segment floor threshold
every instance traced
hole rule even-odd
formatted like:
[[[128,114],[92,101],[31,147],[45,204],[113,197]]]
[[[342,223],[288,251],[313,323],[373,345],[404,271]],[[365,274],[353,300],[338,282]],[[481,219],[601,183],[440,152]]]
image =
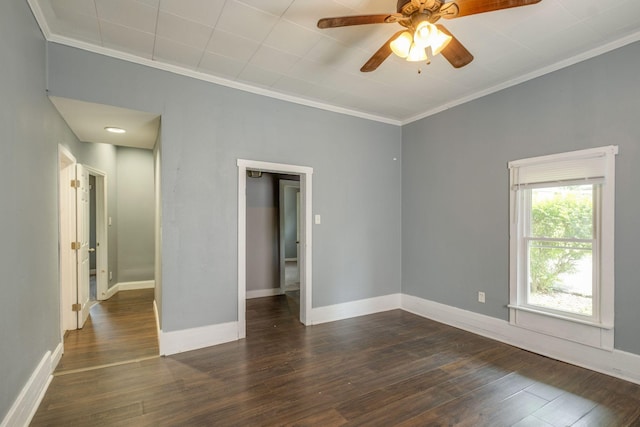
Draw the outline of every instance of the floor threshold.
[[[122,361],[106,364],[76,369],[57,372],[52,373],[54,377],[90,371],[112,367],[141,362],[144,361],[159,358],[159,354],[154,356],[152,356]]]

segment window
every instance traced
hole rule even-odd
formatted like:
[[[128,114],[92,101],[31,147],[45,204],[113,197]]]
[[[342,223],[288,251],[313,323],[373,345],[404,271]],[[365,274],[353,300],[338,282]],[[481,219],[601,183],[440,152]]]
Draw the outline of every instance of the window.
[[[558,337],[602,348],[613,349],[613,322],[614,276],[613,271],[614,163],[617,146],[604,147],[509,162],[511,191],[510,204],[510,323]]]

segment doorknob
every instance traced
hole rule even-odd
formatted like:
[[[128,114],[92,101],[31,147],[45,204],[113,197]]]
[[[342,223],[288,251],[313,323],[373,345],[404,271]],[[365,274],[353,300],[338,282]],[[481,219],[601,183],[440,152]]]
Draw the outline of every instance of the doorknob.
[[[95,252],[95,248],[88,248],[88,251],[91,252]]]

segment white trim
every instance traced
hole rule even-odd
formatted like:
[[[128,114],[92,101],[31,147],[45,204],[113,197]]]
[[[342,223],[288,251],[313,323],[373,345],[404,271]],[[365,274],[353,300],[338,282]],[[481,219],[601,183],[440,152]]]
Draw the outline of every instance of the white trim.
[[[112,297],[116,294],[121,291],[133,290],[144,289],[150,289],[155,288],[155,280],[148,280],[144,281],[140,281],[122,282],[116,283],[113,287],[108,288],[103,299],[108,299]]]
[[[556,162],[570,160],[581,160],[602,157],[609,155],[617,155],[619,152],[619,146],[614,145],[585,149],[539,156],[511,161],[508,162],[508,168],[513,168],[527,166],[537,165]]]
[[[120,282],[114,285],[118,287],[118,291],[133,290],[144,289],[148,289],[155,288],[155,280],[148,280],[144,281],[138,281],[124,282]]]
[[[248,92],[298,104],[347,115],[398,126],[403,126],[471,101],[567,67],[603,54],[640,40],[640,31],[605,44],[518,77],[479,91],[467,96],[459,98],[403,120],[389,118],[294,96],[276,92],[272,90],[261,88],[184,68],[151,60],[58,35],[52,33],[36,0],[27,0],[38,23],[47,41],[61,44],[99,54],[197,79]]]
[[[56,347],[52,353],[51,356],[51,367],[50,372],[54,372],[58,365],[61,359],[64,352],[64,347],[63,342],[60,342]]]
[[[112,286],[113,287],[108,288],[104,296],[104,299],[107,300],[114,296],[119,291],[119,287],[117,283],[116,285]]]
[[[42,32],[45,39],[50,40],[52,33],[48,25],[47,21],[38,1],[36,0],[27,0],[27,1]],[[45,2],[47,5],[49,4]]]
[[[627,36],[602,45],[582,53],[560,61],[545,67],[540,68],[531,72],[488,88],[449,102],[420,114],[414,116],[400,122],[401,126],[414,122],[471,101],[502,90],[559,70],[587,60],[635,42],[640,40],[640,30]]]
[[[33,13],[47,41],[56,43],[115,58],[184,76],[255,94],[302,105],[370,120],[399,126],[401,124],[399,120],[376,115],[308,99],[277,92],[273,90],[262,88],[185,68],[175,65],[155,61],[145,58],[96,45],[52,33],[37,0],[27,0]]]
[[[238,268],[237,272],[238,280],[237,288],[238,292],[238,307],[237,311],[238,339],[246,337],[246,203],[246,187],[247,169],[273,173],[296,174],[300,175],[300,190],[301,198],[300,215],[301,221],[300,258],[299,262],[300,274],[300,322],[306,325],[311,324],[312,294],[312,180],[313,168],[304,166],[241,159],[237,159],[238,171],[238,237],[237,248]]]
[[[29,378],[0,424],[0,427],[21,426],[25,426],[29,425],[41,402],[52,379],[52,355],[51,351],[47,351]]]
[[[512,325],[610,351],[614,349],[614,297],[615,293],[614,266],[615,155],[618,154],[618,146],[605,146],[522,159],[508,162],[510,185],[510,205],[509,318]],[[577,316],[569,321],[565,317],[554,314],[553,310],[536,309],[528,305],[526,298],[528,286],[526,252],[527,254],[528,218],[525,214],[531,209],[529,200],[526,196],[530,190],[521,190],[519,183],[534,184],[562,177],[569,180],[582,177],[583,173],[604,177],[604,182],[598,192],[598,209],[594,208],[597,225],[596,229],[597,243],[592,245],[594,264],[594,291],[593,300],[594,310],[593,317],[586,319]]]
[[[628,381],[640,384],[640,355],[617,350],[609,351],[557,338],[511,325],[507,321],[405,294],[393,294],[317,308],[312,311],[313,325],[402,308],[402,310],[479,335],[549,357]],[[220,324],[164,333],[158,328],[161,355],[168,355],[237,340],[238,330],[238,321]]]
[[[160,319],[156,300],[154,297],[153,304],[154,315],[155,319],[157,332],[158,347],[160,348],[160,337],[162,333],[162,331],[160,325]]]
[[[542,312],[517,308],[512,310],[510,316],[510,323],[515,326],[558,338],[583,344],[610,351],[613,350],[613,328],[605,329],[599,325],[584,323],[579,323],[572,319],[561,318]]]
[[[246,299],[251,299],[264,297],[268,297],[277,295],[281,295],[284,293],[281,288],[271,288],[269,289],[250,290],[246,291]]]
[[[242,339],[246,337],[246,172],[246,167],[241,167],[238,160],[238,251],[237,255],[238,263],[238,272],[237,270],[238,282],[237,286],[238,298],[237,318],[238,326],[238,339]]]
[[[418,297],[402,294],[402,309],[420,316],[430,319],[539,354],[635,383],[640,384],[640,355],[633,354],[618,350],[609,351],[573,342],[514,326],[507,321],[431,301]]]
[[[381,312],[397,309],[401,308],[401,293],[387,295],[354,301],[321,307],[313,308],[312,313],[312,324],[314,325],[366,315]]]
[[[205,326],[175,331],[165,332],[159,330],[160,355],[170,355],[202,348],[237,340],[238,338],[238,322],[229,322],[225,323]]]
[[[519,310],[533,314],[538,315],[559,319],[564,321],[571,322],[590,327],[594,328],[607,329],[612,329],[614,328],[613,324],[606,324],[598,323],[588,320],[583,320],[579,318],[565,315],[560,312],[543,311],[538,309],[534,306],[530,306],[522,305],[521,306],[508,304],[507,307],[511,309]]]
[[[108,242],[108,229],[107,220],[108,216],[107,179],[107,174],[104,172],[91,166],[83,165],[90,175],[94,176],[96,180],[96,187],[95,191],[96,201],[95,211],[96,219],[96,242],[100,246],[96,248],[96,295],[98,300],[104,300],[107,293],[108,285]]]

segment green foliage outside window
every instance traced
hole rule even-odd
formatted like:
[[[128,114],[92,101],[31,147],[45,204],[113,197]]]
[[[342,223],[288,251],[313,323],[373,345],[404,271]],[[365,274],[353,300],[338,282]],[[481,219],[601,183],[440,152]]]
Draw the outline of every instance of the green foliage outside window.
[[[531,234],[529,268],[531,292],[542,293],[553,292],[557,286],[561,275],[575,273],[577,269],[577,263],[584,257],[591,254],[592,246],[591,242],[540,241],[534,238],[539,237],[564,239],[569,238],[591,240],[593,235],[593,207],[592,186],[578,186],[538,190],[532,190],[531,225]]]

